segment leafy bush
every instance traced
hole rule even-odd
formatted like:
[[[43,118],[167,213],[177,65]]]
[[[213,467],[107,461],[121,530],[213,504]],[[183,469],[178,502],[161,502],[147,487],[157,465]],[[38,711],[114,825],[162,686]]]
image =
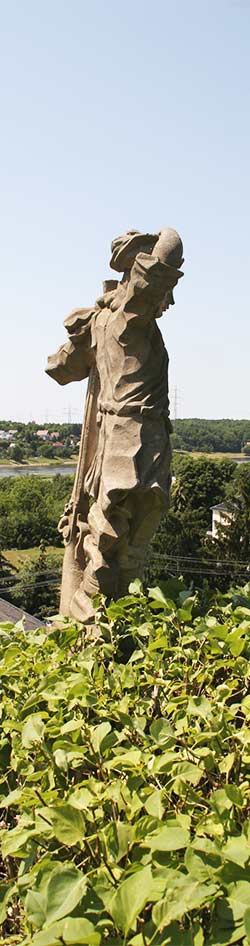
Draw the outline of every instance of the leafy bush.
[[[1,917],[5,943],[32,942],[33,946],[86,945],[98,946],[187,946],[249,944],[250,936],[249,728],[250,700],[247,690],[250,620],[250,587],[217,598],[207,614],[201,615],[196,596],[184,591],[181,579],[153,589],[144,597],[139,581],[132,584],[129,595],[99,612],[100,638],[89,641],[81,625],[56,621],[51,630],[24,631],[22,626],[1,625],[0,650],[3,693],[0,756],[1,775],[2,843]]]

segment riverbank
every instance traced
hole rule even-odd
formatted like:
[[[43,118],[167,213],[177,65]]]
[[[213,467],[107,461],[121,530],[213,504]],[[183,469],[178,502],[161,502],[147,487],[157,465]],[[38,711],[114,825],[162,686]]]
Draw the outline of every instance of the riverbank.
[[[64,458],[56,458],[52,459],[43,457],[34,457],[28,458],[21,462],[19,461],[10,460],[0,459],[0,468],[12,469],[19,468],[25,469],[28,468],[35,468],[36,470],[37,466],[46,467],[56,467],[61,466],[76,465],[78,456],[74,455],[66,459]]]
[[[77,457],[73,455],[73,457],[68,459],[52,459],[40,457],[35,458],[33,457],[21,463],[10,459],[7,463],[0,460],[0,479],[7,477],[34,475],[51,477],[59,474],[64,475],[74,475],[76,469]]]

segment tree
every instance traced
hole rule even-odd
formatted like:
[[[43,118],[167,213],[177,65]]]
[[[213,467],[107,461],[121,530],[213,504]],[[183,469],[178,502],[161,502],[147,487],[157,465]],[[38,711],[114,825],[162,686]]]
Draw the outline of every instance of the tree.
[[[237,468],[230,483],[228,485],[226,492],[226,500],[231,516],[229,524],[219,527],[219,536],[216,542],[218,550],[231,559],[236,559],[250,564],[250,466],[244,464]]]
[[[24,450],[22,446],[18,443],[17,443],[10,448],[9,453],[10,457],[16,462],[22,462],[24,458]]]
[[[189,450],[187,451],[226,452],[239,453],[244,442],[250,439],[250,420],[243,420],[221,419],[211,420],[196,418],[189,419],[178,419],[175,423],[175,432],[173,436],[173,445],[176,449]]]
[[[11,565],[3,554],[0,547],[0,597],[9,600],[9,590],[10,590],[16,575],[16,569]]]
[[[183,573],[189,582],[194,577],[199,584],[211,569],[203,567],[204,551],[204,543],[206,543],[206,535],[211,523],[211,506],[224,500],[227,486],[231,481],[236,465],[231,461],[214,461],[204,458],[196,460],[186,456],[176,459],[175,464],[176,479],[172,489],[172,496],[170,510],[161,523],[157,533],[150,544],[145,572],[145,579],[147,583],[164,580],[167,575]],[[205,558],[209,556],[206,550]]]
[[[55,447],[52,443],[46,442],[44,442],[39,446],[37,451],[38,455],[48,458],[54,458],[56,453]]]
[[[62,541],[58,532],[57,525],[66,501],[70,494],[72,486],[72,477],[59,475],[48,478],[31,475],[26,477],[2,478],[0,482],[0,533],[3,548],[8,549],[14,548],[23,549],[38,546],[41,538],[49,545],[62,546]]]
[[[47,552],[43,539],[40,543],[38,556],[35,560],[25,563],[19,570],[17,581],[8,598],[19,607],[29,612],[39,618],[43,618],[54,613],[58,610],[59,600],[59,590],[61,567],[61,556],[56,558]]]

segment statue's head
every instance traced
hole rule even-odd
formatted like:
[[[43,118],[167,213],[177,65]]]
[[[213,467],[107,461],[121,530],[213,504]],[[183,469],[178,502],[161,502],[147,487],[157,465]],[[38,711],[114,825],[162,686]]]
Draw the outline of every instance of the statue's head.
[[[166,292],[165,296],[158,311],[159,316],[171,306],[175,304],[173,293],[173,289],[177,285],[178,281],[184,275],[180,268],[184,261],[183,254],[183,245],[180,237],[177,231],[171,228],[166,228],[160,231],[157,242],[152,252],[152,256],[160,260],[168,267],[168,277],[169,287]]]
[[[180,237],[176,230],[169,228],[165,228],[156,234],[142,233],[138,231],[134,230],[129,231],[113,240],[111,246],[112,254],[110,262],[110,267],[118,272],[123,273],[123,277],[121,282],[118,286],[118,291],[121,292],[121,287],[126,285],[130,278],[130,272],[136,257],[140,253],[145,253],[151,255],[164,264],[168,271],[168,287],[164,298],[157,312],[156,317],[160,317],[164,311],[174,304],[173,290],[179,280],[183,275],[180,267],[184,261],[183,258],[183,245]]]
[[[142,252],[151,253],[158,239],[158,234],[143,234],[136,230],[131,230],[113,240],[111,246],[112,255],[110,262],[110,267],[118,272],[124,272],[130,270],[138,253]]]
[[[159,233],[157,239],[157,247],[156,244],[152,251],[152,256],[160,257],[163,262],[177,270],[180,268],[184,261],[183,254],[183,246],[182,241],[177,231],[171,228],[164,228]]]

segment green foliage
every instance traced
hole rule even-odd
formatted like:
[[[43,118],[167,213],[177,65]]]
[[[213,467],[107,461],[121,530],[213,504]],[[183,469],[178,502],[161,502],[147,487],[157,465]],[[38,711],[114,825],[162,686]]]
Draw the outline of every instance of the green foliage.
[[[202,510],[204,523],[207,528],[210,523],[211,519],[211,506],[222,501],[225,495],[225,487],[231,481],[235,468],[235,463],[229,460],[215,461],[205,458],[200,458],[195,460],[187,456],[178,458],[176,466],[176,479],[172,489],[172,504],[175,512],[181,512],[188,509],[198,510]]]
[[[194,566],[197,582],[199,573],[199,559],[201,563],[200,570],[201,581],[203,576],[202,559],[208,557],[208,553],[204,548],[207,532],[211,528],[212,506],[226,499],[228,485],[233,481],[236,464],[230,460],[216,461],[204,458],[196,459],[187,456],[176,458],[174,471],[176,478],[172,486],[170,511],[162,521],[159,528],[150,545],[148,555],[145,576],[147,582],[165,580],[167,565],[171,573],[174,569],[176,559],[176,568],[177,574],[182,570],[188,581],[192,577]],[[213,558],[220,558],[218,546],[210,553]],[[188,558],[195,558],[196,562],[188,563]],[[243,478],[247,468],[242,468]],[[226,586],[230,584],[230,576]],[[166,560],[169,556],[169,566]],[[216,584],[219,578],[216,574]]]
[[[48,442],[44,442],[39,445],[37,449],[37,455],[53,459],[57,454],[56,448],[55,447],[53,443]]]
[[[191,451],[193,450],[205,452],[240,453],[244,442],[250,440],[250,420],[214,419],[188,418],[186,419],[178,419],[175,423],[175,432],[173,436],[173,446],[179,449]]]
[[[22,444],[16,443],[10,448],[9,452],[10,458],[14,460],[16,462],[22,462],[24,458],[25,454],[25,451]]]
[[[145,582],[162,581],[170,574],[178,574],[182,572],[189,583],[195,575],[196,583],[202,587],[207,577],[211,587],[219,587],[225,591],[236,580],[246,580],[249,575],[250,547],[250,465],[246,464],[238,465],[228,460],[215,462],[205,458],[179,457],[175,463],[176,480],[173,484],[171,504],[169,512],[161,524],[149,547],[145,573]],[[219,527],[217,539],[213,539],[207,533],[211,528],[212,512],[211,507],[224,500],[232,511],[232,517],[225,526]]]
[[[0,749],[0,802],[2,814],[1,842],[3,863],[0,890],[0,909],[5,943],[20,942],[34,946],[85,946],[225,946],[232,943],[248,946],[250,925],[249,738],[250,699],[247,688],[250,648],[250,586],[217,597],[207,613],[201,615],[197,596],[184,589],[183,580],[172,580],[144,595],[139,580],[130,585],[130,595],[99,610],[100,638],[91,641],[81,626],[62,619],[49,631],[24,632],[21,626],[1,625],[0,652],[2,687],[2,723]]]
[[[218,538],[216,542],[216,553],[225,557],[233,561],[236,556],[239,561],[250,562],[250,465],[244,464],[236,469],[226,489],[225,497],[228,507],[231,512],[231,519],[228,526],[220,526]]]
[[[72,477],[58,475],[51,478],[35,476],[4,478],[0,480],[0,530],[2,547],[6,549],[18,548],[23,549],[38,545],[42,538],[47,544],[58,546],[63,544],[56,528],[66,500],[70,494],[72,486]]]
[[[2,597],[6,595],[9,601],[17,606],[39,618],[43,619],[49,615],[57,612],[59,604],[59,587],[61,575],[62,564],[62,560],[60,552],[55,550],[53,554],[46,551],[45,543],[41,540],[38,553],[35,559],[26,561],[20,566],[15,580],[10,582],[5,582]]]

